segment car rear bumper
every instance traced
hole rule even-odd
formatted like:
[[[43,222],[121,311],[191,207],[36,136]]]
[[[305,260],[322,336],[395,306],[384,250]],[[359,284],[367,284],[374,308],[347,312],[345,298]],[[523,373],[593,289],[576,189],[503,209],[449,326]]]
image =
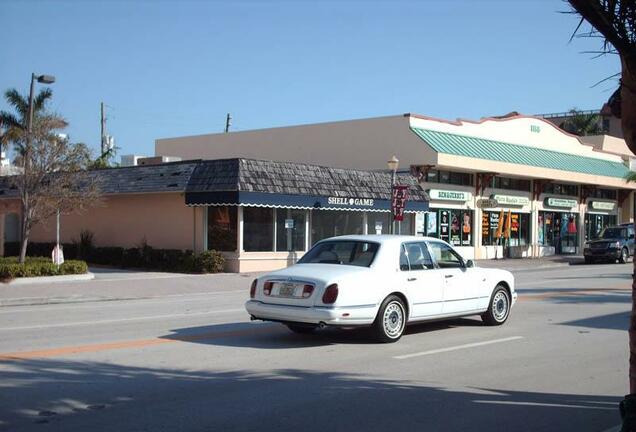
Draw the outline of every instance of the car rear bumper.
[[[248,300],[245,305],[246,310],[253,318],[268,321],[275,321],[295,323],[335,325],[336,326],[348,326],[369,325],[373,323],[377,309],[377,305],[364,305],[344,307],[303,307],[283,305],[268,304],[255,300]]]

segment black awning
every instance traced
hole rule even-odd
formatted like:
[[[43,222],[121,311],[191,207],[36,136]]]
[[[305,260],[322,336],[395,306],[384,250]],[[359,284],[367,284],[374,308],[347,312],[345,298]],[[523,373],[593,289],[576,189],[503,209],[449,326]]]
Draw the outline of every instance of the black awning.
[[[185,197],[186,204],[190,206],[208,206],[231,205],[307,209],[365,211],[391,211],[391,204],[390,200],[354,197],[332,197],[305,195],[296,195],[253,192],[219,191],[213,192],[186,192]],[[405,212],[427,211],[429,207],[427,201],[407,201]]]

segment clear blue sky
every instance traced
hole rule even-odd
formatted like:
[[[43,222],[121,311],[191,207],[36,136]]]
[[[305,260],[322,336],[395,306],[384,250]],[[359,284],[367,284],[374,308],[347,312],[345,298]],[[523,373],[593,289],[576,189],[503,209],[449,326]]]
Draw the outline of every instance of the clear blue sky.
[[[593,84],[619,71],[619,59],[613,55],[595,59],[581,51],[599,49],[599,40],[568,40],[578,21],[575,16],[557,13],[569,8],[562,0],[330,1],[104,1],[4,1],[0,3],[2,54],[0,65],[0,90],[15,87],[27,93],[31,71],[56,75],[52,108],[70,121],[68,132],[74,141],[83,141],[96,149],[99,144],[99,102],[108,104],[108,131],[115,136],[121,154],[153,154],[155,138],[222,132],[227,111],[233,113],[233,131],[414,112],[444,118],[478,118],[516,110],[528,114],[600,107],[617,85],[614,81],[592,88]],[[3,99],[0,109],[7,109]]]

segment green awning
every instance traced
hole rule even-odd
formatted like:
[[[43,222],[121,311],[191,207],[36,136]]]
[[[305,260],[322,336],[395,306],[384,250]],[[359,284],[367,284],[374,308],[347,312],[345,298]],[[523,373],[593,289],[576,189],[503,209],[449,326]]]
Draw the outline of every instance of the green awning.
[[[554,151],[491,140],[417,128],[410,128],[413,132],[437,152],[441,153],[502,162],[560,170],[602,176],[624,178],[629,172],[629,168],[623,163]]]

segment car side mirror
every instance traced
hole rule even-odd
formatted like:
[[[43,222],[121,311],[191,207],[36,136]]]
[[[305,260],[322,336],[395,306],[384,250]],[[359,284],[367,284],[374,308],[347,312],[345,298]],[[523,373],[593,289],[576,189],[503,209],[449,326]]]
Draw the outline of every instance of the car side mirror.
[[[468,268],[473,268],[474,266],[474,261],[470,259],[466,261],[465,262],[465,267]]]

